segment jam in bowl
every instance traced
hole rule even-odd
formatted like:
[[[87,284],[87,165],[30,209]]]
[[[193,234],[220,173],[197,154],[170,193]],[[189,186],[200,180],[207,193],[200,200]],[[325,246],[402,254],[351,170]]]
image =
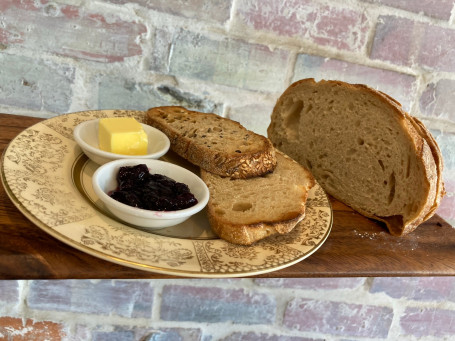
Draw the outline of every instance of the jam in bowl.
[[[107,194],[112,198],[130,206],[149,210],[162,211],[172,211],[179,210],[191,207],[197,204],[197,200],[191,192],[186,184],[174,180],[162,174],[152,174],[144,163],[134,166],[126,166],[120,167],[117,176],[118,187]]]
[[[158,229],[179,224],[186,220],[203,209],[207,204],[209,197],[209,190],[201,178],[194,173],[182,167],[165,161],[150,159],[123,159],[109,162],[99,167],[93,175],[92,182],[95,193],[109,211],[119,219],[127,223],[149,229]]]

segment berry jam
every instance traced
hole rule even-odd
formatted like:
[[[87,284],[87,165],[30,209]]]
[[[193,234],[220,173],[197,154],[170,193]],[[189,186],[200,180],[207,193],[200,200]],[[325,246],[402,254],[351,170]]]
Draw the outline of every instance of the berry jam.
[[[164,175],[158,174],[150,174],[148,167],[144,164],[140,164],[135,166],[129,166],[121,167],[117,175],[118,186],[116,190],[110,192],[109,196],[118,201],[130,206],[148,210],[161,211],[172,211],[184,209],[194,206],[198,201],[190,191],[187,185],[176,181]]]

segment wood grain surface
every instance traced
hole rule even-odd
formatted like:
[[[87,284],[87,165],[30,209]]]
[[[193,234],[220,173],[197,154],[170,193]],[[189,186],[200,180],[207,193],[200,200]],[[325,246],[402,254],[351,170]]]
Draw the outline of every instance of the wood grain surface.
[[[383,225],[360,215],[341,203],[331,198],[334,214],[332,231],[327,240],[318,251],[308,258],[288,268],[258,276],[259,277],[337,277],[368,276],[440,276],[455,275],[455,229],[437,215],[421,225],[410,235],[403,237],[393,237],[388,233]],[[0,279],[51,279],[170,278],[174,277],[130,268],[93,257],[61,242],[49,235],[31,222],[16,208],[6,194],[4,188],[0,185]],[[26,128],[43,119],[23,116],[0,114],[0,153],[3,153],[9,142]]]

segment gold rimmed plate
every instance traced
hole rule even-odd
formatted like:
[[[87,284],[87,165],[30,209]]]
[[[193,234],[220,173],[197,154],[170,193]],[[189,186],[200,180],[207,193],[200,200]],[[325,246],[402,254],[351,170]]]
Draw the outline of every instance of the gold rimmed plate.
[[[175,276],[215,278],[253,276],[278,270],[292,265],[310,256],[325,242],[331,230],[333,214],[328,197],[318,184],[309,193],[305,219],[288,234],[265,239],[251,246],[238,246],[217,238],[210,229],[205,210],[181,224],[152,232],[148,232],[116,220],[96,197],[91,184],[91,178],[98,165],[88,159],[73,139],[73,130],[76,125],[84,121],[104,117],[128,116],[135,117],[140,123],[144,121],[145,113],[141,111],[119,110],[100,110],[61,115],[41,122],[25,130],[11,141],[3,155],[1,169],[1,178],[7,194],[18,209],[41,229],[63,242],[81,251],[102,259],[137,269]],[[161,159],[179,164],[196,171],[190,164],[170,152]]]

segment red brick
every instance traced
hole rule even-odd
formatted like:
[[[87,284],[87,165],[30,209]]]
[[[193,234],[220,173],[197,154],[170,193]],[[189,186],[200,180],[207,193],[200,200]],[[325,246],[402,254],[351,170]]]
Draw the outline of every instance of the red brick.
[[[393,312],[391,308],[369,305],[353,304],[329,301],[323,301],[297,298],[292,300],[286,308],[283,325],[288,328],[305,332],[314,332],[341,336],[377,338],[387,338],[393,317]]]
[[[408,299],[426,301],[436,301],[455,300],[455,278],[449,277],[417,277],[413,278],[407,277],[389,278],[385,277],[383,278],[375,278],[370,289],[370,292],[375,293],[382,292],[393,298],[400,298],[404,297]]]
[[[76,325],[72,331],[70,341],[83,341],[87,340],[98,341],[139,341],[177,340],[194,341],[200,341],[205,339],[201,329],[193,328],[163,328],[155,326],[153,327],[130,327],[123,325],[118,325],[112,322],[108,324],[108,329],[105,324],[95,326],[89,326],[80,324]],[[154,325],[156,321],[150,321]]]
[[[450,224],[455,227],[455,195],[453,191],[450,195],[446,195],[441,201],[440,205],[437,210],[436,213]]]
[[[442,79],[434,83],[428,84],[419,101],[421,112],[426,116],[455,121],[455,103],[453,100],[453,95],[455,91],[455,80],[446,79]]]
[[[414,49],[413,42],[415,41],[414,37],[416,36],[416,25],[414,21],[393,16],[380,16],[378,20],[370,56],[373,59],[378,59],[391,62],[397,65],[410,65],[412,61]]]
[[[262,286],[285,288],[299,289],[314,290],[324,290],[347,289],[354,289],[359,287],[365,282],[365,278],[304,278],[300,279],[294,278],[274,278],[270,279],[256,279],[255,282]]]
[[[310,31],[310,35],[315,43],[334,47],[341,50],[350,50],[348,51],[360,50],[366,43],[366,38],[369,28],[369,23],[365,15],[361,12],[346,8],[339,8],[326,6],[317,9],[318,14],[314,23]]]
[[[35,281],[31,282],[28,297],[26,302],[30,308],[35,309],[46,310],[67,311],[71,311],[71,281],[48,281],[45,280],[41,281]]]
[[[397,65],[401,65],[413,67],[416,64],[431,70],[451,72],[455,72],[455,55],[452,53],[455,48],[455,30],[453,29],[416,21],[395,16],[380,16],[378,22],[372,46],[370,57],[376,59],[387,61]]]
[[[440,147],[444,162],[444,168],[443,172],[444,186],[447,193],[443,198],[440,205],[437,210],[436,213],[450,224],[455,226],[455,133],[432,129],[431,132]],[[449,99],[450,96],[446,97]]]
[[[441,27],[433,25],[425,25],[425,29],[420,46],[419,56],[417,60],[419,64],[432,70],[452,72],[455,72],[455,55],[453,52],[455,49],[455,30],[453,29]]]
[[[308,23],[315,21],[314,9],[312,8],[310,0],[294,0],[288,1],[284,7],[281,1],[271,0],[261,1],[257,0],[248,2],[240,2],[238,5],[238,16],[246,25],[260,31],[269,31],[277,34],[281,36],[285,36],[292,37],[297,35],[302,37],[306,36],[310,26]]]
[[[32,50],[37,50],[71,57],[103,62],[113,62],[122,61],[127,57],[139,55],[143,52],[137,41],[138,37],[147,32],[145,25],[137,23],[124,21],[110,14],[108,21],[101,13],[88,11],[73,5],[60,5],[44,0],[40,3],[32,0],[3,0],[0,6],[1,19],[3,25],[0,34],[0,43],[6,46],[16,46]]]
[[[322,339],[316,339],[297,336],[278,335],[274,334],[256,333],[251,332],[245,333],[239,332],[235,332],[224,338],[219,341],[236,341],[240,340],[245,341],[322,341]]]
[[[280,0],[255,0],[247,2],[239,2],[237,12],[237,18],[241,24],[255,29],[255,30],[271,32],[279,36],[290,37],[297,37],[301,39],[307,39],[321,45],[334,47],[338,49],[351,51],[358,50],[365,46],[369,25],[367,17],[361,12],[348,8],[317,4],[309,0],[302,1],[298,0],[287,1],[285,6]]]
[[[14,303],[19,301],[19,281],[11,280],[4,280],[0,281],[0,301],[11,303]]]
[[[136,339],[133,331],[129,330],[117,330],[117,329],[114,331],[92,331],[91,335],[92,333],[91,341],[135,341],[138,339]]]
[[[423,337],[427,336],[436,337],[446,337],[455,335],[455,311],[439,309],[429,309],[407,308],[404,313],[400,318],[400,322],[399,323],[402,329],[404,335],[411,335],[417,337]]]
[[[452,194],[452,196],[455,196],[455,169],[450,169],[452,170],[447,170],[446,174],[447,174],[445,178],[444,185],[446,192]]]
[[[6,317],[0,317],[0,335],[3,340],[13,341],[48,340],[57,341],[61,340],[66,336],[63,330],[63,325],[49,321],[35,321],[31,319],[26,319],[25,322],[22,318]]]
[[[199,341],[203,340],[208,339],[203,337],[203,333],[201,329],[191,328],[161,328],[145,329],[135,328],[135,336],[134,340],[152,341],[169,340]]]
[[[120,4],[135,3],[150,9],[188,18],[203,20],[213,22],[218,22],[223,23],[229,19],[232,0],[188,0],[184,1],[176,0],[156,0],[152,1],[148,0],[110,0],[106,1],[116,4]]]
[[[455,181],[455,177],[453,175],[455,172],[455,133],[448,131],[444,131],[444,128],[440,128],[443,130],[439,130],[431,129],[430,131],[437,142],[440,148],[443,157],[444,165],[443,173],[443,177],[448,186],[446,190],[448,192],[454,193],[455,191],[452,190],[454,185],[450,185]]]
[[[114,281],[106,280],[99,281],[94,283],[88,280],[75,281],[49,281],[39,280],[31,283],[27,302],[30,308],[41,310],[51,310],[93,314],[106,315],[114,315],[132,318],[150,318],[153,302],[153,289],[147,281],[126,281],[118,280]]]
[[[416,13],[422,13],[425,15],[436,18],[448,20],[450,18],[451,12],[453,5],[453,0],[421,0],[417,1],[401,0],[362,0],[368,2],[385,5],[400,9]]]
[[[225,289],[214,287],[200,287],[171,285],[167,285],[162,289],[161,312],[161,319],[171,321],[211,322],[211,323],[231,321],[235,323],[250,324],[268,324],[274,322],[276,313],[276,303],[273,297],[265,294],[257,293],[248,293],[241,289]]]

